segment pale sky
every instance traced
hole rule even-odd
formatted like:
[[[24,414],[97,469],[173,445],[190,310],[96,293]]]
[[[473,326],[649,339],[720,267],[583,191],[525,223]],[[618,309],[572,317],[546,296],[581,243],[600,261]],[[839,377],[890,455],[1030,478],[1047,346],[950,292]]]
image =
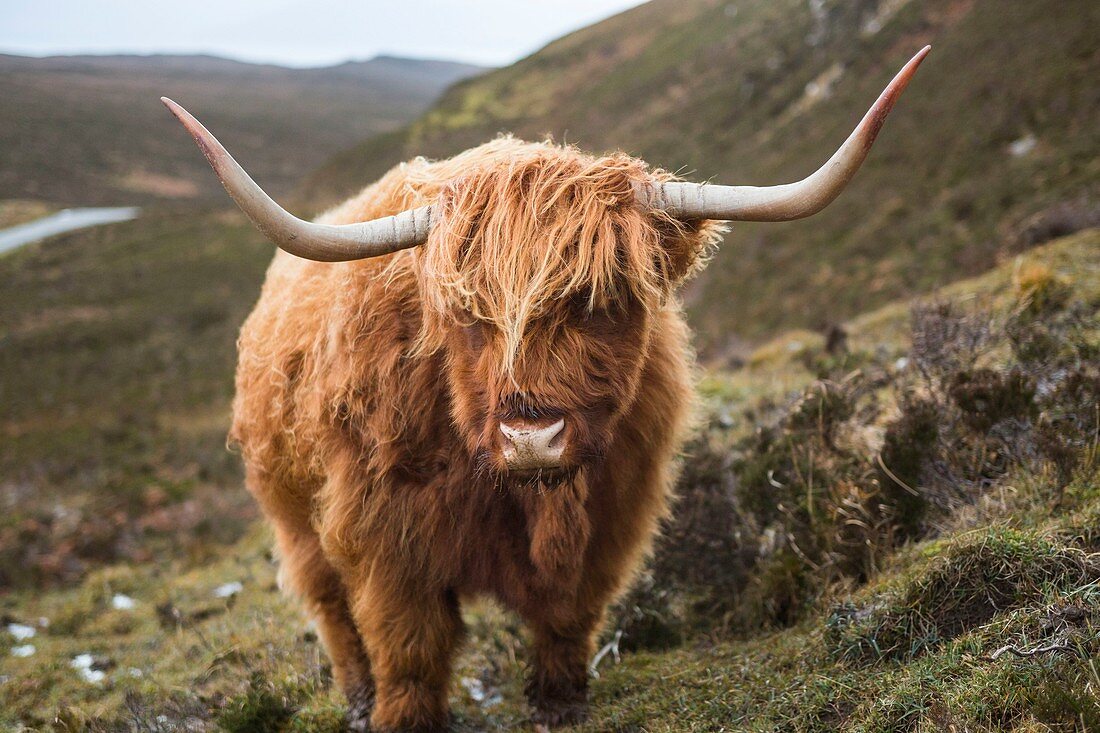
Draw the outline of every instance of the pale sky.
[[[350,59],[364,59],[380,54],[450,59],[490,65],[504,65],[530,53],[559,36],[636,5],[643,0],[295,0],[5,0],[0,0],[0,53],[35,55],[86,53],[210,53],[243,60],[302,66],[328,65]]]

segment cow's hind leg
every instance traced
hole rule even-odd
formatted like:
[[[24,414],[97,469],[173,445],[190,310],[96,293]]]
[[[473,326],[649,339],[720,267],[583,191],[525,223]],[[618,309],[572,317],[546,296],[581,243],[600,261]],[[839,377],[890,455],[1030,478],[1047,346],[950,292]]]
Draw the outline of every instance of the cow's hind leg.
[[[336,684],[345,694],[349,702],[348,723],[352,730],[366,730],[374,701],[374,687],[369,660],[351,614],[345,589],[340,577],[322,553],[317,535],[310,529],[292,528],[275,522],[276,535],[280,553],[280,578],[283,588],[299,597],[316,625],[319,637],[330,659]]]
[[[283,592],[298,598],[316,625],[318,634],[331,662],[334,680],[349,701],[348,723],[353,730],[366,730],[374,699],[374,688],[369,660],[350,611],[347,593],[340,576],[322,552],[319,536],[310,524],[310,493],[301,489],[298,483],[278,479],[255,461],[246,461],[246,484],[274,528],[280,560],[279,580]]]

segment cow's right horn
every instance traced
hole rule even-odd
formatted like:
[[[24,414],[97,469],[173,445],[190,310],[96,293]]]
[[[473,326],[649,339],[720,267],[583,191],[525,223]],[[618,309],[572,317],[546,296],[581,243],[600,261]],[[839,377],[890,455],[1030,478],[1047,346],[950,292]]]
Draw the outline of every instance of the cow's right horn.
[[[679,181],[640,185],[638,195],[643,204],[666,211],[680,218],[772,222],[787,221],[810,216],[820,211],[838,196],[864,161],[886,117],[931,48],[927,45],[909,61],[889,84],[850,136],[824,165],[814,173],[799,182],[765,187],[703,184]]]
[[[212,134],[195,118],[172,100],[162,97],[162,101],[179,120],[193,137],[229,194],[248,217],[270,240],[283,250],[303,258],[329,262],[357,260],[386,254],[421,244],[427,239],[434,219],[433,207],[426,206],[370,221],[343,225],[329,225],[306,222],[289,213],[270,198],[251,178]]]

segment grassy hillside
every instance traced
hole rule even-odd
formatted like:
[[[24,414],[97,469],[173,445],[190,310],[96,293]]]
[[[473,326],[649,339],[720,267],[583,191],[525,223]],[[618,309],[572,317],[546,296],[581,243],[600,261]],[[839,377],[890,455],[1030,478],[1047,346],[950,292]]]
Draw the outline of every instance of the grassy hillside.
[[[687,453],[678,507],[645,577],[611,615],[607,635],[623,630],[621,664],[605,658],[593,683],[593,718],[584,731],[841,730],[1089,731],[1100,725],[1100,460],[1097,415],[1100,381],[1100,229],[1051,242],[976,279],[958,283],[913,307],[902,301],[851,320],[829,338],[793,331],[759,348],[744,368],[705,378],[706,421]],[[45,474],[79,457],[87,440],[125,444],[132,481],[95,492],[102,497],[162,489],[233,503],[242,491],[232,469],[208,465],[225,422],[230,328],[253,293],[224,283],[255,281],[268,251],[237,219],[215,216],[155,219],[150,240],[131,221],[0,259],[5,292],[33,291],[3,325],[5,421],[4,477],[38,465],[43,473],[5,482],[5,508],[54,486],[50,502],[79,489],[72,476]],[[338,731],[342,707],[315,637],[275,588],[269,536],[242,514],[205,503],[200,513],[232,526],[225,549],[196,557],[166,545],[152,557],[104,566],[66,590],[17,589],[0,597],[0,613],[20,636],[1,660],[0,723],[86,730]],[[470,633],[452,695],[458,731],[525,727],[522,699],[525,639],[514,618],[486,604],[467,610]],[[82,243],[108,250],[119,267],[68,296],[50,287],[62,271],[77,277],[91,259]],[[83,427],[131,414],[101,439]],[[78,463],[72,473],[110,478],[111,466]],[[215,296],[196,304],[184,294],[202,281]],[[114,313],[103,313],[109,289],[127,284]]]
[[[975,274],[1040,241],[1100,220],[1100,87],[1094,28],[1100,25],[1100,6],[1086,0],[734,0],[656,0],[564,38],[514,65],[457,85],[417,122],[336,156],[307,181],[302,190],[319,206],[355,191],[397,161],[416,155],[445,156],[510,130],[523,137],[553,136],[595,151],[618,147],[695,180],[764,184],[792,181],[814,170],[840,143],[901,64],[926,42],[935,48],[894,113],[869,160],[843,197],[826,212],[807,221],[781,225],[737,225],[712,265],[689,293],[689,307],[706,355],[742,355],[741,338],[757,340],[787,326],[818,328],[897,298],[923,292],[957,277]]]
[[[273,248],[236,214],[189,212],[146,215],[135,221],[78,231],[0,257],[0,290],[5,294],[0,316],[0,555],[0,592],[14,585],[71,583],[104,562],[145,561],[164,556],[208,558],[222,543],[236,540],[254,512],[240,485],[240,461],[224,449],[237,329],[254,301]]]
[[[130,205],[158,198],[212,198],[222,192],[185,136],[174,129],[158,98],[167,94],[195,111],[236,150],[265,186],[284,192],[328,156],[366,136],[392,129],[413,119],[451,83],[480,70],[465,64],[385,57],[327,68],[295,69],[243,63],[212,57],[166,56],[127,56],[30,58],[0,55],[0,198],[38,198],[61,203]]]

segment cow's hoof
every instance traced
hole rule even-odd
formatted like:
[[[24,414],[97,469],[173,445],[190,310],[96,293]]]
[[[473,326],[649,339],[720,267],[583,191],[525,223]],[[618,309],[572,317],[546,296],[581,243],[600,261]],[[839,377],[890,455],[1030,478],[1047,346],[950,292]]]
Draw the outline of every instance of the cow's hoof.
[[[586,721],[588,717],[588,705],[586,701],[577,701],[542,701],[537,707],[533,719],[537,730],[552,729],[558,727],[580,724]]]
[[[445,724],[415,724],[396,727],[387,727],[379,728],[377,727],[370,729],[371,733],[446,733],[450,728],[450,723]]]
[[[374,704],[373,689],[363,689],[348,695],[349,706],[345,718],[347,729],[352,733],[371,733],[370,719]]]

